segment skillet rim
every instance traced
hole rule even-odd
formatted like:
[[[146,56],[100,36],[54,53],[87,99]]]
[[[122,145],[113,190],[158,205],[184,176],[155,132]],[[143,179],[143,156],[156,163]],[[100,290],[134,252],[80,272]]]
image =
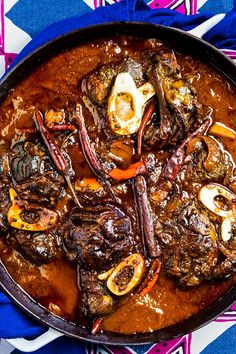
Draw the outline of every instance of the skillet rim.
[[[187,49],[187,52],[201,59],[207,59],[207,55],[210,55],[209,60],[210,65],[225,76],[236,86],[236,64],[216,48],[212,45],[182,30],[170,27],[142,22],[134,22],[126,21],[124,22],[115,22],[95,25],[76,30],[62,35],[42,45],[19,61],[14,67],[10,69],[0,81],[0,101],[4,100],[9,91],[19,82],[23,79],[23,76],[33,70],[30,65],[34,64],[39,65],[44,61],[59,52],[70,48],[98,38],[102,38],[118,34],[129,34],[134,36],[138,33],[145,38],[152,37],[170,42],[176,34],[181,43],[185,39],[194,44],[193,48]],[[151,332],[130,335],[118,334],[110,332],[104,332],[93,336],[85,329],[75,325],[51,313],[33,299],[18,285],[14,281],[0,259],[0,285],[16,304],[34,318],[35,318],[45,325],[53,328],[71,337],[86,340],[90,342],[117,345],[138,345],[169,340],[184,335],[205,325],[211,321],[233,304],[236,298],[235,293],[236,285],[231,288],[222,296],[207,307],[189,318],[175,325],[159,330]],[[67,42],[67,46],[63,48],[62,45]],[[182,48],[182,52],[186,52],[186,48]],[[199,47],[203,52],[198,53]],[[69,44],[68,39],[72,41]]]

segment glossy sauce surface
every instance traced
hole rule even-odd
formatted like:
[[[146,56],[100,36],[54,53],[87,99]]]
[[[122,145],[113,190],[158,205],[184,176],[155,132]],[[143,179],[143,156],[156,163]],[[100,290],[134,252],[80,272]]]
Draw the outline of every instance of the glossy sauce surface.
[[[81,99],[81,91],[77,84],[80,79],[101,64],[116,60],[128,55],[135,58],[143,48],[161,47],[163,43],[156,41],[134,41],[129,38],[122,37],[82,46],[60,54],[40,66],[33,73],[17,86],[0,108],[0,123],[1,137],[0,142],[9,141],[9,145],[15,137],[15,128],[25,127],[32,127],[32,112],[35,106],[44,111],[52,108],[59,109],[67,107],[68,111],[73,104]],[[123,300],[112,314],[105,318],[103,326],[104,330],[122,333],[130,333],[152,331],[181,321],[196,313],[220,296],[236,281],[232,278],[225,281],[204,284],[187,290],[181,290],[177,288],[174,281],[162,274],[154,288],[148,295],[142,296],[135,294]],[[77,286],[76,271],[76,265],[72,264],[63,257],[49,264],[38,267],[27,262],[15,251],[11,250],[6,244],[3,238],[0,238],[0,256],[14,280],[41,304],[54,313],[67,319],[75,321],[80,317],[78,309],[81,304],[81,297]],[[199,102],[209,105],[213,109],[212,116],[215,121],[219,121],[236,130],[236,96],[235,88],[220,74],[192,57],[178,54],[177,59],[183,73],[193,77],[193,85],[196,89]],[[74,141],[68,149],[77,176],[93,177],[84,157],[78,141]],[[236,161],[236,146],[226,139],[221,140]],[[86,123],[92,126],[91,117],[87,116]],[[62,201],[60,207],[65,209],[68,205]],[[129,195],[125,203],[129,204]],[[90,135],[94,134],[91,128]]]

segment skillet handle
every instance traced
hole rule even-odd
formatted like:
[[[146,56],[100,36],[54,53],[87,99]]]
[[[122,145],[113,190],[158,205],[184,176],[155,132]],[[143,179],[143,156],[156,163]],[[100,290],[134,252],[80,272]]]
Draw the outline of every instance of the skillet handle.
[[[32,352],[37,350],[41,348],[47,344],[60,337],[64,335],[63,334],[49,327],[48,331],[43,334],[35,339],[31,340],[27,340],[23,338],[9,339],[6,340],[17,349],[24,352]]]
[[[222,14],[218,14],[210,18],[209,19],[193,29],[189,31],[187,32],[199,38],[202,38],[204,34],[205,34],[222,20],[225,16],[225,15],[223,12]]]

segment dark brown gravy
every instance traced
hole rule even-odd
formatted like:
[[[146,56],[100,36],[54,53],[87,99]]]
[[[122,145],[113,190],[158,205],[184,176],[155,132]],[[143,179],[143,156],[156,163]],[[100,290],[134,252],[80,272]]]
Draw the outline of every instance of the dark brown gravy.
[[[78,99],[80,92],[77,84],[78,80],[101,64],[111,61],[118,60],[124,56],[135,57],[143,47],[161,46],[161,42],[149,41],[136,41],[123,37],[81,46],[56,56],[36,69],[33,73],[17,86],[0,108],[0,123],[1,139],[12,141],[15,127],[32,127],[32,106],[36,105],[42,111],[52,108],[58,109],[73,106]],[[205,284],[184,291],[177,288],[174,282],[162,274],[154,289],[147,295],[143,297],[136,295],[129,297],[129,301],[125,300],[113,314],[105,318],[103,328],[109,331],[124,333],[144,332],[151,331],[182,321],[206,306],[219,297],[235,282],[234,278],[225,281]],[[0,256],[14,280],[36,300],[54,313],[69,320],[76,321],[78,308],[81,300],[76,281],[76,267],[63,258],[39,268],[24,261],[20,255],[13,251],[5,244],[4,239],[0,239]],[[236,110],[235,89],[223,76],[199,61],[188,56],[178,54],[178,61],[184,73],[194,77],[193,85],[197,91],[199,101],[212,107],[214,120],[219,121],[236,130]],[[71,148],[70,156],[76,156],[76,164],[74,164],[76,175],[91,176],[91,173],[81,151],[80,147],[77,143]],[[222,140],[236,161],[236,147],[226,139]]]

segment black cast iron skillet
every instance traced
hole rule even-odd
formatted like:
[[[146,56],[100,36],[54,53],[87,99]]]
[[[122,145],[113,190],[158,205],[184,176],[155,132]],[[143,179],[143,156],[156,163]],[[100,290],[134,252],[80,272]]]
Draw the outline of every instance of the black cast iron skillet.
[[[193,55],[222,73],[236,86],[236,65],[213,46],[204,41],[193,36],[183,31],[176,29],[162,26],[143,23],[134,23],[124,22],[122,23],[112,23],[93,26],[64,35],[44,45],[26,57],[12,69],[7,74],[0,82],[0,102],[6,97],[10,90],[24,78],[42,62],[61,51],[75,46],[101,38],[107,38],[119,34],[127,34],[147,38],[155,38],[172,43],[174,48],[183,52]],[[208,323],[233,304],[236,299],[236,285],[229,290],[220,298],[203,310],[190,318],[173,326],[149,333],[129,335],[117,334],[109,332],[100,333],[95,336],[91,335],[88,330],[65,320],[54,315],[37,303],[15,283],[0,260],[0,285],[17,305],[44,324],[58,330],[67,335],[80,339],[108,344],[125,345],[130,344],[143,344],[167,340],[186,334]]]

